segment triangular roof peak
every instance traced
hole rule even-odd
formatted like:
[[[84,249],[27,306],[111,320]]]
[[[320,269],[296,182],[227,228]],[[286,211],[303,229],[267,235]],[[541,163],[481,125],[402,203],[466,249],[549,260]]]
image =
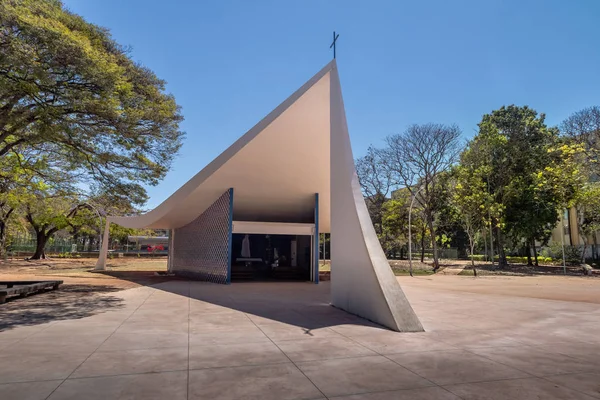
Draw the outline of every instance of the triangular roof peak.
[[[198,216],[228,188],[233,187],[235,191],[234,219],[298,222],[311,219],[314,193],[320,193],[322,204],[320,215],[321,230],[329,230],[329,194],[330,72],[334,71],[337,80],[336,61],[332,60],[293,93],[156,208],[143,215],[135,217],[111,217],[111,221],[130,228],[177,228],[190,222]]]

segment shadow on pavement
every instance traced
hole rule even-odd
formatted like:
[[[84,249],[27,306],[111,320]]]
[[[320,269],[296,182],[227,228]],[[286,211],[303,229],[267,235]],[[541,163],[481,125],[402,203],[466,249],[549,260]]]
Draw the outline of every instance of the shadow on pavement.
[[[123,306],[123,299],[105,294],[122,290],[122,289],[106,285],[62,284],[58,290],[37,294],[24,298],[8,298],[6,303],[0,306],[0,331],[6,330],[19,326],[32,326],[60,320],[68,320],[84,318],[110,310],[118,309]]]

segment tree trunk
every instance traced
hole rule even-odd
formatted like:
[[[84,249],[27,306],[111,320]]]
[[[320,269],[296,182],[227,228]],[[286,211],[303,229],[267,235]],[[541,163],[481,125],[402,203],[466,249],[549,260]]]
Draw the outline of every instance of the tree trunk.
[[[484,243],[484,256],[485,254],[484,260],[487,261],[489,256],[488,254],[487,237],[485,232],[485,228],[483,228],[482,233],[482,235]]]
[[[421,263],[425,262],[424,261],[425,247],[425,240],[426,228],[425,225],[422,232],[421,241]]]
[[[527,260],[527,265],[529,266],[533,266],[533,263],[531,257],[531,251],[529,243],[526,241],[524,244],[524,249],[526,254]]]
[[[434,228],[432,218],[429,218],[429,224],[431,237],[433,256],[433,260],[434,266],[433,270],[436,271],[439,269],[439,263],[437,251],[437,246]]]
[[[496,240],[496,244],[498,255],[498,264],[499,268],[502,268],[507,266],[508,265],[505,252],[504,249],[504,240],[502,232],[501,233],[500,228],[496,227],[495,232]]]
[[[49,236],[42,231],[36,233],[36,248],[35,252],[31,258],[29,259],[37,260],[42,259],[46,259],[45,248]]]
[[[0,221],[0,258],[4,257],[6,253],[6,224],[4,221]]]
[[[539,266],[538,257],[535,241],[535,239],[532,239],[532,245],[534,257],[535,262],[535,266],[537,267]]]
[[[4,257],[6,253],[6,243],[7,229],[8,221],[10,216],[14,210],[14,208],[10,208],[3,216],[3,217],[0,221],[0,258]]]

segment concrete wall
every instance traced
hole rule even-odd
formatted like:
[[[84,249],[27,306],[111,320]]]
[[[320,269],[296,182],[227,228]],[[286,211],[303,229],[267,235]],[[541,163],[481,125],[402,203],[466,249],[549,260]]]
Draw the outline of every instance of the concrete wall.
[[[349,312],[378,323],[397,331],[423,331],[422,326],[404,294],[388,263],[373,227],[358,181],[355,169],[337,70],[335,67],[331,72],[330,89],[331,181],[331,297],[333,305]]]
[[[180,228],[174,229],[172,240],[171,271],[176,274],[196,279],[217,283],[225,284],[230,282],[230,251],[231,229],[231,203],[233,199],[232,189],[222,195],[194,221]]]

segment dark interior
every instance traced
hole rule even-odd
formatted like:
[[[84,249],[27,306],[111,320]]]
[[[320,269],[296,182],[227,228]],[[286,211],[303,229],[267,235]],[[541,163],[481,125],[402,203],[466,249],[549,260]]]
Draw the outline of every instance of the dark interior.
[[[232,241],[232,281],[267,281],[271,280],[288,281],[310,281],[311,254],[310,248],[311,242],[311,237],[307,235],[293,235],[233,234]],[[245,251],[243,242],[246,235],[249,239]],[[296,254],[293,255],[293,242],[295,242]]]

